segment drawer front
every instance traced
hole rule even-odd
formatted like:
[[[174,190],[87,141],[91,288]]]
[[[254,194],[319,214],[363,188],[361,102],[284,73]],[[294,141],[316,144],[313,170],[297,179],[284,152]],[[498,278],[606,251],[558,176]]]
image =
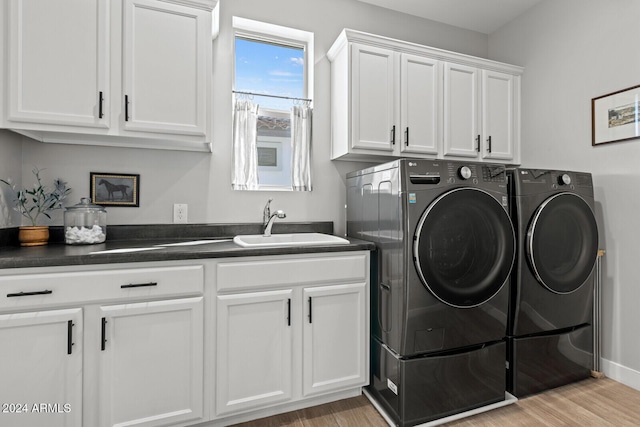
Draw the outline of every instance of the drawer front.
[[[215,269],[216,287],[218,291],[235,291],[261,288],[334,283],[363,282],[368,278],[368,252],[346,252],[338,255],[306,257],[255,257],[243,259],[224,260],[217,263]]]
[[[200,265],[187,266],[92,271],[32,274],[0,277],[0,310],[23,309],[33,307],[80,304],[98,301],[110,301],[152,299],[160,297],[170,297],[204,293],[204,267]]]

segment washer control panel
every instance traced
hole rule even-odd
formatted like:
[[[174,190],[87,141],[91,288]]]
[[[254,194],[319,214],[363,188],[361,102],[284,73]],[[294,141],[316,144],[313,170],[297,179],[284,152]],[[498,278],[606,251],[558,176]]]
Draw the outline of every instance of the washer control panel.
[[[450,161],[444,161],[408,160],[409,179],[412,184],[430,185],[447,184],[451,185],[455,184],[476,185],[484,183],[506,184],[506,169],[504,165],[492,164],[467,163]]]

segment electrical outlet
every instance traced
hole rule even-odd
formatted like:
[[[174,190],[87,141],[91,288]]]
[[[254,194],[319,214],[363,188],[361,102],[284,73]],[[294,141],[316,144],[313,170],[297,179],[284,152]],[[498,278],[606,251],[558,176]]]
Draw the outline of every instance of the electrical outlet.
[[[173,207],[173,222],[177,224],[184,224],[188,222],[188,205],[186,204],[174,204]]]

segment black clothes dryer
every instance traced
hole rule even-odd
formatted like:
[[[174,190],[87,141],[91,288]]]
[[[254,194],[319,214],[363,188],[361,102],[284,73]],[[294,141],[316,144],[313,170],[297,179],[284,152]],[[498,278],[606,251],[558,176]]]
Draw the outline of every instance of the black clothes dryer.
[[[509,170],[512,216],[518,239],[518,260],[512,276],[508,331],[508,357],[507,390],[516,396],[521,397],[589,377],[593,358],[592,319],[594,270],[598,249],[598,229],[595,217],[592,179],[589,173],[549,170],[526,169]]]
[[[399,426],[413,425],[505,400],[506,325],[508,312],[509,280],[515,257],[515,234],[509,214],[506,172],[504,166],[446,161],[402,159],[347,175],[347,235],[376,242],[376,270],[372,275],[371,308],[371,383],[368,390]]]

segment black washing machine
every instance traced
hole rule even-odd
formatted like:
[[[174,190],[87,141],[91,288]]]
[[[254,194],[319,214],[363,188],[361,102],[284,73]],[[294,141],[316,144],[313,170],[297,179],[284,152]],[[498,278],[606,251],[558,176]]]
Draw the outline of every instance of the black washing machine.
[[[507,179],[504,166],[427,160],[402,159],[347,175],[347,235],[376,243],[371,296],[371,379],[368,391],[397,424],[403,426],[415,425],[505,400],[506,332],[509,296],[508,283],[515,257],[516,239],[508,209]]]
[[[594,270],[598,249],[598,229],[595,216],[592,178],[589,173],[521,168],[509,171],[512,216],[518,238],[518,260],[512,276],[508,331],[507,391],[519,398],[589,377],[592,368],[593,354],[592,322]]]

